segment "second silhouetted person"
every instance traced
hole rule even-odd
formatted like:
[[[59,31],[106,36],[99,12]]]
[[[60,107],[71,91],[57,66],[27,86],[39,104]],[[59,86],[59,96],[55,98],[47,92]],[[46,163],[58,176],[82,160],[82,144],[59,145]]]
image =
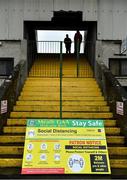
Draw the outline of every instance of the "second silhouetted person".
[[[80,32],[79,31],[78,29],[74,36],[74,52],[75,54],[80,53],[80,47],[82,40],[82,36]]]

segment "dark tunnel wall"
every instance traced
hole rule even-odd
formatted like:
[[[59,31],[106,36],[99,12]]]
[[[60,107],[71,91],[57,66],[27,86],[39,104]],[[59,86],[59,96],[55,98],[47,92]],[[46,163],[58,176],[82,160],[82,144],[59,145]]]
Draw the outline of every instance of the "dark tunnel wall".
[[[88,28],[87,36],[85,48],[85,52],[86,56],[88,59],[90,63],[93,68],[94,71],[95,54],[96,43],[97,35],[97,23],[95,22],[93,22],[93,26]]]

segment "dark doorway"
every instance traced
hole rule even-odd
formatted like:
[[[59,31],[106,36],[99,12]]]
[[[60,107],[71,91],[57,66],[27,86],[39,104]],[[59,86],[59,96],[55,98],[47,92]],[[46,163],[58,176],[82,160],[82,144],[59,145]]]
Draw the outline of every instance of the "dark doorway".
[[[29,42],[33,42],[32,48],[29,43],[28,44],[28,67],[29,69],[33,62],[31,59],[35,60],[34,59],[34,56],[37,52],[37,47],[35,41],[36,43],[37,37],[37,33],[36,35],[37,30],[48,30],[53,31],[57,30],[61,31],[65,30],[70,31],[77,31],[75,30],[83,31],[87,31],[87,36],[85,40],[88,42],[84,47],[85,47],[84,52],[84,56],[86,56],[92,66],[93,67],[94,67],[95,51],[96,36],[97,22],[87,22],[82,20],[82,12],[78,11],[75,12],[71,11],[57,11],[53,13],[55,14],[54,15],[51,20],[52,21],[25,21],[24,24],[24,38],[28,40],[28,41]]]

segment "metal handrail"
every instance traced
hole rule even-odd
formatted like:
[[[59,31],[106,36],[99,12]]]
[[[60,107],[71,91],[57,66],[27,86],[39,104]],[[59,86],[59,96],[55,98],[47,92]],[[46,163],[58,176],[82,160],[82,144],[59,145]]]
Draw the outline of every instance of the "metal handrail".
[[[9,118],[10,113],[13,109],[14,104],[15,104],[18,97],[20,93],[22,88],[27,75],[26,65],[26,61],[23,61],[23,60],[19,62],[14,69],[14,70],[10,76],[4,80],[3,84],[0,87],[0,104],[2,100],[7,100],[7,112],[3,113],[4,114],[0,113],[0,131],[2,134],[2,129],[3,127],[6,123],[8,116]]]
[[[60,42],[60,120],[62,120],[62,73],[63,75],[62,70],[62,42]]]
[[[117,124],[120,126],[121,130],[121,134],[123,134],[127,139],[127,93],[123,88],[118,81],[111,72],[105,65],[102,60],[97,60],[95,64],[96,69],[95,70],[95,77],[102,91],[103,95],[104,96],[106,101],[107,101],[109,106],[110,106],[111,112],[113,112],[114,118],[118,119],[117,120]],[[121,108],[120,112],[117,112],[117,111],[119,107],[117,106],[119,101],[121,104],[122,102],[123,108]]]

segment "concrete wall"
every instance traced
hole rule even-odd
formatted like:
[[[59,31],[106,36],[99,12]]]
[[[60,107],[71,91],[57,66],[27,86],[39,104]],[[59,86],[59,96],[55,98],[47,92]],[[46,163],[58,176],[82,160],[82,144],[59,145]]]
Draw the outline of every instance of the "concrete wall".
[[[117,78],[117,79],[121,85],[122,86],[126,86],[127,88],[127,78],[125,77],[121,77]]]
[[[96,59],[100,58],[101,62],[102,60],[104,64],[108,67],[109,67],[109,58],[113,58],[115,55],[113,54],[119,54],[120,50],[120,44],[114,41],[97,41],[96,44]]]
[[[97,32],[98,46],[96,52],[96,57],[100,56],[103,62],[108,66],[108,59],[114,56],[114,53],[119,53],[120,49],[120,44],[113,43],[117,40],[122,40],[125,36],[127,32],[127,0],[63,0],[5,0],[0,0],[0,39],[2,42],[2,46],[0,46],[0,57],[14,57],[15,61],[14,63],[15,65],[22,59],[27,59],[27,55],[25,43],[24,46],[21,41],[25,38],[23,37],[24,31],[24,21],[51,21],[54,11],[58,11],[62,10],[67,11],[83,11],[83,21],[97,21]]]
[[[18,64],[20,60],[26,60],[27,58],[27,45],[25,40],[21,41],[1,41],[0,52],[0,57],[13,57],[14,59],[14,66]]]
[[[19,40],[23,39],[24,20],[25,21],[50,21],[53,16],[53,12],[62,10],[67,11],[82,11],[83,13],[83,21],[96,21],[98,22],[97,33],[97,39],[102,40],[121,40],[126,36],[127,32],[127,1],[125,0],[0,0],[0,39],[3,40]]]

